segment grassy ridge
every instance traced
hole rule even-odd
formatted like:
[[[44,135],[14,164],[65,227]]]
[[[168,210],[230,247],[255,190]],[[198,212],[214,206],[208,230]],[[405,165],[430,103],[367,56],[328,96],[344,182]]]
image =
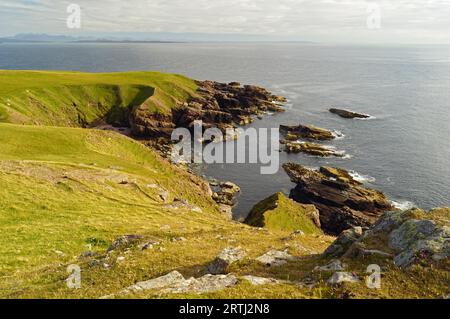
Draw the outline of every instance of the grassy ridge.
[[[99,118],[111,116],[109,120],[113,121],[119,118],[124,109],[129,109],[145,103],[150,112],[168,113],[179,102],[183,102],[195,93],[197,86],[193,80],[180,75],[151,72],[101,73],[89,73],[58,71],[0,71],[0,121],[12,123],[66,126],[79,126],[81,122],[88,124]]]

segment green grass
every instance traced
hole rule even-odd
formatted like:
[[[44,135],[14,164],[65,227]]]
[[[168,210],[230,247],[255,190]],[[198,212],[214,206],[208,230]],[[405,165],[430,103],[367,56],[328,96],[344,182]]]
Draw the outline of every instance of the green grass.
[[[308,210],[315,210],[314,207],[299,204],[288,198],[281,193],[276,193],[255,205],[251,211],[246,222],[251,225],[260,227],[264,227],[268,229],[290,231],[300,230],[307,234],[318,234],[322,232],[312,221],[308,214]]]
[[[101,73],[89,73],[58,71],[0,71],[0,121],[12,123],[65,126],[80,126],[80,124],[88,125],[100,118],[105,118],[111,122],[119,121],[126,111],[143,104],[148,111],[166,114],[180,102],[184,102],[195,93],[197,87],[195,81],[180,75],[151,72]]]

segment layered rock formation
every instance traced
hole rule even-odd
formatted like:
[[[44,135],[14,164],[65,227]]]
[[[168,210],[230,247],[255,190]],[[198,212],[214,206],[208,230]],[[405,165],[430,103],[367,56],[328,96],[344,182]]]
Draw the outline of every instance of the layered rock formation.
[[[370,115],[359,113],[343,109],[332,108],[328,110],[330,111],[330,112],[338,115],[341,117],[346,118],[348,119],[359,118],[365,119],[370,118]]]
[[[355,226],[361,226],[366,227],[371,225],[380,217],[383,212],[395,209],[383,193],[372,189],[363,187],[348,174],[345,170],[339,169],[332,169],[324,167],[318,171],[306,168],[300,165],[292,163],[287,163],[282,166],[292,181],[297,184],[295,188],[291,190],[290,197],[296,201],[305,204],[314,204],[319,211],[322,229],[328,233],[333,234],[339,234],[345,230]]]
[[[186,103],[182,104],[168,112],[164,114],[153,111],[148,105],[144,104],[134,109],[130,116],[130,123],[133,135],[144,138],[165,137],[169,137],[174,128],[179,127],[192,128],[194,120],[202,120],[204,128],[217,127],[223,131],[227,128],[237,125],[245,125],[252,121],[251,115],[257,115],[267,111],[280,112],[284,110],[280,105],[287,100],[283,97],[275,96],[265,89],[257,86],[247,85],[241,86],[238,82],[233,82],[228,84],[211,81],[205,81],[201,82],[196,82],[198,86],[197,95],[193,97]]]

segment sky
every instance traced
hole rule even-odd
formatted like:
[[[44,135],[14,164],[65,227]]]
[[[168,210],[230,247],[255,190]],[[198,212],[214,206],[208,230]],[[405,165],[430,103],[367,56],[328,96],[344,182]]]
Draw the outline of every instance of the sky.
[[[221,35],[226,34],[228,40],[249,35],[261,40],[280,40],[340,43],[430,43],[437,44],[450,43],[450,0],[125,0],[0,0],[0,36],[7,36],[19,33],[38,33],[80,35],[93,35],[115,33],[127,33],[139,38],[139,32],[205,33],[212,39],[221,39]],[[66,20],[77,21],[77,11],[68,13],[69,4],[77,4],[80,9],[80,28],[69,28]]]

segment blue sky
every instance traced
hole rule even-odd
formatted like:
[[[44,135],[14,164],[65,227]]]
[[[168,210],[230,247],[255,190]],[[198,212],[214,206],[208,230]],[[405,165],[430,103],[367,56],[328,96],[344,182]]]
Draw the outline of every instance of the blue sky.
[[[450,0],[129,0],[125,1],[113,0],[0,0],[0,36],[12,35],[18,33],[41,33],[83,35],[98,34],[108,32],[159,32],[229,34],[253,34],[270,39],[293,40],[303,40],[323,42],[384,43],[450,43]],[[81,29],[67,29],[66,22],[68,15],[67,8],[72,2],[81,6]],[[370,16],[372,23],[369,28],[367,20]],[[373,21],[377,21],[378,28],[374,28]]]

